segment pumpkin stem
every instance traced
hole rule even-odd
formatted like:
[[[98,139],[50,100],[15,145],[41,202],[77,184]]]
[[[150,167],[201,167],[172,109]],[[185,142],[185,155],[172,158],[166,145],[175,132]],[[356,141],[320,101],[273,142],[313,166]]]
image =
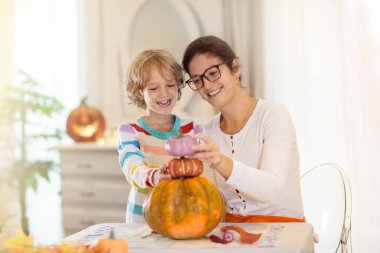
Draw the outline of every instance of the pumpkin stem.
[[[109,238],[113,240],[115,239],[115,234],[113,228],[110,232]]]
[[[86,102],[88,98],[87,94],[86,96],[84,96],[81,100],[80,104],[82,105],[86,105]]]

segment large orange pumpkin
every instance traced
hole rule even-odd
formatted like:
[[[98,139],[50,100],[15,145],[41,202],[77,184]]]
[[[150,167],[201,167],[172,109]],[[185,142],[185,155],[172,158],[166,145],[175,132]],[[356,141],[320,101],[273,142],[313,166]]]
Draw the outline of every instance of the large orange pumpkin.
[[[169,180],[163,180],[155,187],[146,200],[144,206],[144,213],[145,219],[150,228],[162,235],[175,239],[189,239],[202,237],[213,230],[220,222],[224,213],[224,202],[220,193],[213,183],[207,179],[202,177],[189,178]]]
[[[185,177],[194,177],[199,176],[202,174],[203,170],[203,164],[199,159],[195,158],[174,158],[169,161],[167,169],[167,173],[174,179]]]
[[[75,108],[69,115],[67,122],[67,133],[74,141],[79,142],[92,142],[96,141],[104,135],[106,125],[104,118],[101,112],[97,109],[93,107],[87,105],[86,98],[83,98],[79,107]]]

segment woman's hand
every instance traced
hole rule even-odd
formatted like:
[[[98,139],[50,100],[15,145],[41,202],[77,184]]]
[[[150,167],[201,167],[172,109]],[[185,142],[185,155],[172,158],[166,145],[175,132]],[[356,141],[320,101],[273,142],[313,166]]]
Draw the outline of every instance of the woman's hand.
[[[171,179],[171,176],[166,172],[167,170],[168,164],[163,164],[162,166],[154,171],[153,177],[152,181],[153,181],[154,186],[158,185],[158,183],[162,180],[167,179]]]
[[[201,144],[192,145],[192,149],[197,152],[192,156],[199,159],[203,162],[207,163],[211,168],[216,170],[227,180],[231,174],[232,170],[232,164],[233,166],[232,160],[228,157],[220,153],[218,145],[214,142],[212,138],[204,134],[195,134],[191,137],[202,140]]]

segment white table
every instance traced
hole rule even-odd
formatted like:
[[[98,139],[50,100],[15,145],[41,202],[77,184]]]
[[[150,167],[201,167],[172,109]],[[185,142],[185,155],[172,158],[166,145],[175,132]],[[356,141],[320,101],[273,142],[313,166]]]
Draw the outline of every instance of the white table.
[[[240,243],[238,233],[235,234],[235,240],[228,244],[221,244],[212,242],[206,237],[200,239],[188,240],[173,240],[156,234],[150,235],[151,229],[145,224],[106,223],[104,224],[98,224],[87,228],[79,232],[64,238],[62,242],[67,243],[74,243],[92,245],[96,244],[99,238],[107,237],[113,228],[116,237],[126,239],[130,247],[130,252],[145,253],[162,253],[179,252],[184,253],[189,252],[206,253],[219,252],[217,253],[231,252],[270,253],[277,252],[286,253],[314,253],[314,247],[312,225],[305,223],[245,223],[233,224],[244,228],[247,231],[253,233],[262,233],[261,237],[255,244],[244,244]],[[222,223],[209,234],[221,235],[219,228],[228,225],[232,223]]]

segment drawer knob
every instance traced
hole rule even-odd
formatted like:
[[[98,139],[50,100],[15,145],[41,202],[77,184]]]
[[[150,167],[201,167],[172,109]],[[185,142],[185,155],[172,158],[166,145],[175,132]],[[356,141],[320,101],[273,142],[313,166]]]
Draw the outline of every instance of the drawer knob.
[[[89,163],[78,163],[77,165],[78,169],[84,169],[85,170],[93,168],[91,167],[93,166]]]
[[[95,224],[95,221],[93,220],[80,220],[80,224],[83,225],[87,226],[91,226]]]
[[[95,195],[95,193],[93,192],[80,192],[80,196],[83,197],[94,197]]]

